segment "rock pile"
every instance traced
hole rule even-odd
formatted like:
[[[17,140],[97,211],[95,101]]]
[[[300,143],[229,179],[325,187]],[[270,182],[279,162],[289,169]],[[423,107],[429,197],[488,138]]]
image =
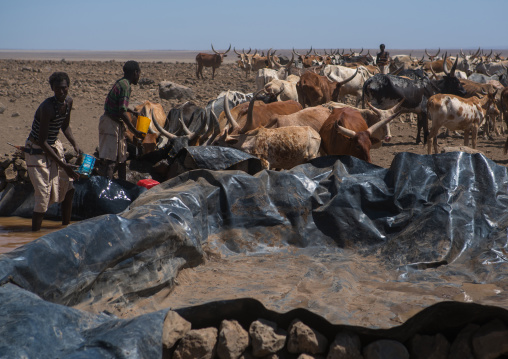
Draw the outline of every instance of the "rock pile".
[[[321,333],[298,319],[294,319],[288,328],[279,328],[276,323],[265,319],[254,320],[248,328],[243,328],[238,321],[224,319],[218,328],[212,327],[192,329],[192,324],[173,311],[169,311],[164,322],[163,334],[164,358],[183,359],[203,358],[236,359],[262,358],[329,359],[387,359],[462,358],[497,358],[508,353],[508,329],[502,320],[495,319],[481,325],[471,323],[453,333],[433,333],[417,334],[403,343],[392,338],[368,340],[351,331],[340,330],[336,333]],[[330,343],[328,338],[333,338]]]

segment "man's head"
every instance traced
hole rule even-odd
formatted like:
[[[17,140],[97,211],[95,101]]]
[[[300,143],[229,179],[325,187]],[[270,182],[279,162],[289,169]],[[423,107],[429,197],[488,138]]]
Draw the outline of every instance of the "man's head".
[[[123,67],[124,77],[128,79],[132,84],[136,85],[138,82],[140,75],[141,72],[139,64],[137,61],[130,60],[125,63]]]
[[[52,90],[53,90],[58,101],[63,102],[66,98],[68,93],[68,89],[70,85],[70,80],[68,75],[64,72],[54,72],[49,78],[49,82]]]
[[[384,44],[380,44],[380,50],[383,51],[385,50],[385,45]]]

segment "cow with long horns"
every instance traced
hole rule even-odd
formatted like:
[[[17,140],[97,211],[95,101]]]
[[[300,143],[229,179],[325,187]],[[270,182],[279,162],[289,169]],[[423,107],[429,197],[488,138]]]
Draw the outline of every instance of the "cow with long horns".
[[[211,47],[215,54],[198,53],[196,57],[196,75],[199,80],[200,76],[203,80],[204,78],[202,73],[203,67],[212,67],[212,79],[214,79],[214,75],[217,68],[221,66],[223,59],[230,50],[231,46],[230,44],[229,48],[224,52],[219,52],[215,50],[212,43]]]

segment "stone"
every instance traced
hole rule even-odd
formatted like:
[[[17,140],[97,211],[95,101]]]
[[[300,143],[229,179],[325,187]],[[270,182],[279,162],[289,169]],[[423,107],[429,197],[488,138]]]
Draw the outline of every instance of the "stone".
[[[320,333],[310,328],[301,321],[297,319],[290,324],[288,332],[288,340],[287,347],[289,352],[297,354],[301,353],[316,354],[324,353],[327,349],[328,345],[328,340]]]
[[[17,171],[22,170],[23,170],[27,171],[27,167],[26,163],[23,159],[19,158],[16,158],[14,162],[14,166]]]
[[[13,182],[16,180],[17,176],[17,172],[14,167],[14,164],[12,163],[4,170],[4,174],[7,182]]]
[[[249,344],[249,333],[235,320],[230,321],[228,320],[223,320],[219,329],[219,334],[217,348],[217,354],[220,359],[238,359],[247,348]]]
[[[249,330],[249,334],[251,339],[252,352],[255,357],[263,357],[272,354],[274,354],[284,347],[286,340],[287,333],[283,330],[278,328],[276,323],[263,319],[259,319],[251,323]]]
[[[190,330],[179,342],[173,355],[173,359],[193,359],[197,358],[204,359],[211,359],[215,357],[217,338],[217,334],[218,332],[216,328],[211,327],[197,330]]]
[[[163,326],[163,330],[162,341],[164,347],[168,349],[172,348],[175,345],[177,341],[184,337],[191,329],[191,323],[186,320],[180,316],[177,312],[172,311],[168,311],[165,318]]]
[[[193,99],[194,97],[193,91],[188,87],[172,82],[168,81],[163,81],[159,83],[159,98],[168,100],[171,99],[176,99],[180,100],[185,99]]]
[[[366,346],[363,350],[363,355],[364,359],[409,359],[409,353],[406,347],[401,343],[394,340],[390,340],[384,339],[373,342]]]
[[[421,335],[417,334],[411,341],[411,359],[447,359],[449,353],[450,345],[447,339],[440,333],[436,335]]]
[[[504,323],[499,319],[495,319],[480,327],[474,334],[472,338],[472,347],[476,358],[489,359],[497,358],[504,354],[508,354],[508,330]]]
[[[21,115],[17,112],[15,112],[10,116],[13,117],[18,117]]]
[[[474,359],[472,344],[471,340],[473,335],[481,326],[474,324],[469,324],[461,330],[451,345],[448,358],[451,359]]]
[[[339,332],[336,336],[333,342],[330,346],[328,355],[326,359],[362,359],[361,348],[361,343],[360,339],[356,334],[347,332]]]
[[[6,107],[6,106],[1,103],[0,104],[0,114],[3,114],[7,108]]]

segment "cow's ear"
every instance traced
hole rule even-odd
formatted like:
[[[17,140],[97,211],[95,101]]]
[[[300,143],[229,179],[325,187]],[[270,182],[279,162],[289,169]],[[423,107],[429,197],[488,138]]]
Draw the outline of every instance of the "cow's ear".
[[[223,57],[227,57],[226,53],[225,55],[224,53]]]

